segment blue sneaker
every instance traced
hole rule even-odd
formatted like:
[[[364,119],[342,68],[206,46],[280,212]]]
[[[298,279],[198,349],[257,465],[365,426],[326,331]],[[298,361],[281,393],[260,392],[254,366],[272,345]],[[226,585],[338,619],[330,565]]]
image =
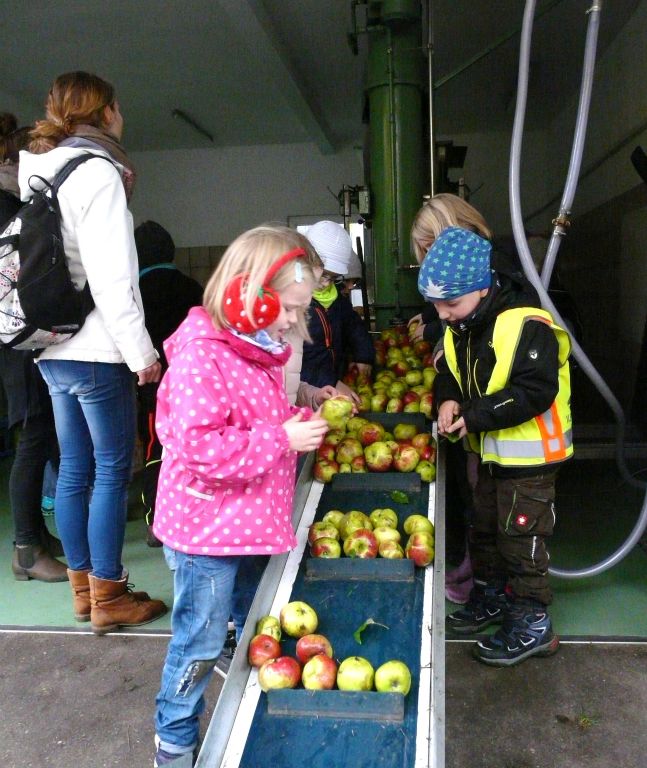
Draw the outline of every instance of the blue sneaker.
[[[49,496],[43,495],[41,501],[41,510],[44,515],[51,515],[54,513],[55,499]]]
[[[539,602],[517,600],[506,613],[502,626],[494,635],[478,642],[474,647],[473,654],[477,660],[492,666],[512,666],[534,655],[543,657],[552,655],[557,652],[559,645],[559,637],[552,632],[552,623],[545,606]]]

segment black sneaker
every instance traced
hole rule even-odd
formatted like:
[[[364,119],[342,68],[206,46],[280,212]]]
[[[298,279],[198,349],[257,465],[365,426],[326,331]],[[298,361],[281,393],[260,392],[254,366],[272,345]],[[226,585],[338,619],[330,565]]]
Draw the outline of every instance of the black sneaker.
[[[161,748],[158,737],[155,737],[156,751],[154,762],[154,768],[160,768],[161,766],[170,765],[174,768],[193,768],[194,762],[197,758],[198,752],[198,748],[190,752],[180,754],[170,753]]]
[[[545,605],[536,602],[521,601],[512,605],[506,614],[503,625],[493,636],[477,642],[473,652],[476,659],[492,666],[512,666],[533,655],[544,657],[552,655],[557,652],[559,645],[559,637],[552,632],[552,623]]]
[[[503,622],[504,612],[509,604],[509,599],[504,586],[500,584],[495,585],[475,580],[469,599],[464,607],[446,616],[446,627],[457,634],[474,634],[492,624]]]

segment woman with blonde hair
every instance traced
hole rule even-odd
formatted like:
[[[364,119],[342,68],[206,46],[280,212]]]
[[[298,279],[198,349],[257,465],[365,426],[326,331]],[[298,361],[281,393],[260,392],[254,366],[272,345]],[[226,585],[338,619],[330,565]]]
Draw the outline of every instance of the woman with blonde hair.
[[[61,456],[56,495],[56,523],[68,563],[75,619],[90,622],[95,634],[150,622],[166,612],[166,605],[142,592],[130,592],[121,559],[127,516],[127,495],[135,437],[135,380],[140,385],[160,379],[158,356],[145,327],[138,281],[138,266],[131,215],[127,207],[136,174],[120,142],[124,123],[113,86],[87,72],[70,72],[57,77],[46,99],[46,118],[37,122],[31,134],[30,152],[20,153],[19,180],[23,200],[28,200],[40,178],[49,183],[70,160],[88,153],[92,158],[78,166],[58,190],[64,248],[72,280],[79,291],[88,286],[95,306],[76,335],[61,343],[41,351],[36,362],[50,390]]]
[[[292,353],[287,338],[291,332],[307,339],[306,313],[315,284],[310,246],[298,232],[284,227],[261,226],[240,235],[227,249],[205,289],[203,307],[195,307],[164,346],[169,365],[158,391],[157,431],[164,450],[158,488],[154,533],[164,544],[166,557],[175,575],[172,632],[157,700],[156,727],[157,741],[156,766],[170,764],[195,751],[198,741],[199,717],[204,708],[204,692],[224,644],[230,613],[239,638],[266,556],[286,552],[297,544],[291,521],[297,453],[316,450],[328,429],[327,422],[313,412],[290,405],[284,387],[284,366]]]

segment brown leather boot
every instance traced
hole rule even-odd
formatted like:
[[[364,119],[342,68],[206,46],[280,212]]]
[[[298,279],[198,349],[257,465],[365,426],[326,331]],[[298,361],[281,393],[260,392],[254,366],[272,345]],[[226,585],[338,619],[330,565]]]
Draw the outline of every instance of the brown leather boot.
[[[89,576],[90,570],[85,570],[77,571],[68,569],[68,575],[72,589],[73,595],[73,607],[75,620],[79,622],[86,622],[91,620],[91,600]],[[147,601],[151,599],[147,592],[141,591],[135,591],[131,594],[139,601]]]
[[[167,612],[167,607],[162,601],[153,599],[140,599],[128,588],[127,576],[115,581],[101,579],[89,574],[89,579],[91,602],[91,627],[93,632],[100,635],[116,630],[120,627],[139,626],[155,620]]]
[[[41,545],[15,545],[12,562],[12,571],[16,580],[24,581],[32,579],[50,583],[66,581],[68,579],[66,565],[50,556],[46,549]]]

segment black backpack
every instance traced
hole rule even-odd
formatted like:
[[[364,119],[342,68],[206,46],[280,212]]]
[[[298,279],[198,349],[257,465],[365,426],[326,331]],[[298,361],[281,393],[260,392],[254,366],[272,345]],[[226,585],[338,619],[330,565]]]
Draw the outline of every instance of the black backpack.
[[[71,173],[81,164],[96,157],[110,161],[100,155],[85,153],[71,160],[60,170],[51,183],[39,176],[30,176],[29,183],[34,195],[7,223],[0,237],[0,344],[14,349],[27,350],[40,349],[66,341],[79,331],[95,304],[86,281],[83,290],[77,290],[71,280],[64,250],[60,224],[60,210],[57,194],[60,187]],[[43,186],[41,190],[31,186],[31,178],[39,179]]]

